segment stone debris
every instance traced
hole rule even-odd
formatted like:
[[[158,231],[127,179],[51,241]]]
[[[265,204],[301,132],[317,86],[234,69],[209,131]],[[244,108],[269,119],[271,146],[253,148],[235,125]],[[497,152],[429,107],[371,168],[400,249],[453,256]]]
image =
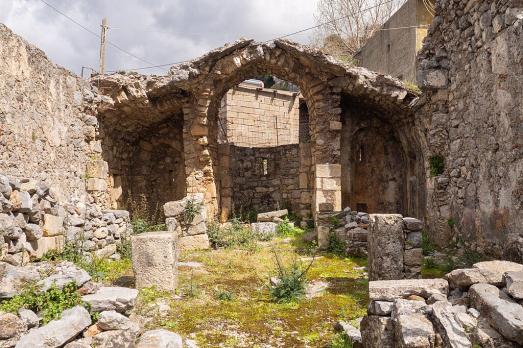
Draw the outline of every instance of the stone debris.
[[[491,261],[477,264],[472,268],[455,270],[446,275],[444,279],[422,279],[375,281],[369,281],[369,299],[368,314],[362,321],[361,332],[364,347],[441,347],[517,347],[523,344],[523,307],[519,302],[517,287],[511,292],[509,288],[516,284],[522,272],[518,271],[522,265],[503,261]],[[395,335],[389,335],[390,327],[394,329]],[[500,282],[500,272],[504,273]]]
[[[163,329],[157,329],[143,333],[136,343],[136,348],[183,348],[183,341],[180,335]]]
[[[9,313],[0,313],[0,347],[13,347],[20,338],[23,333],[28,330],[27,324],[21,319],[17,315]]]
[[[349,323],[341,321],[340,321],[335,324],[335,329],[344,333],[350,340],[354,347],[360,347],[362,343],[362,338],[360,330],[359,330],[353,326]]]
[[[523,300],[523,271],[509,271],[504,274],[504,281],[506,285],[506,288],[509,294],[515,299],[519,300]]]
[[[76,306],[63,312],[60,319],[54,320],[43,326],[29,330],[27,333],[22,336],[16,345],[16,348],[51,348],[60,347],[64,345],[79,334],[91,324],[91,318],[89,313],[83,306]]]
[[[313,298],[322,296],[325,291],[329,288],[329,283],[324,281],[319,280],[315,280],[315,281],[308,282],[305,287],[305,294],[307,299],[311,299]]]
[[[127,314],[134,307],[138,294],[138,290],[124,287],[101,287],[96,293],[82,296],[82,300],[88,303],[93,311],[99,312],[115,310],[116,311],[123,314]]]

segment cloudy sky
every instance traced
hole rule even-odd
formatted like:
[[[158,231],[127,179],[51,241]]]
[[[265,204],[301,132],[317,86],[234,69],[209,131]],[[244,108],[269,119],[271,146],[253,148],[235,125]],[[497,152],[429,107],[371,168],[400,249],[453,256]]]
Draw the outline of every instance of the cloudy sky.
[[[101,20],[104,16],[108,18],[110,27],[108,39],[124,49],[149,62],[156,64],[175,62],[197,57],[209,50],[241,37],[253,38],[259,41],[267,40],[314,25],[317,0],[44,0],[94,32],[99,33]],[[45,51],[52,61],[78,73],[82,66],[98,67],[99,39],[71,22],[47,6],[40,0],[0,0],[0,21],[30,42]],[[106,70],[133,68],[149,65],[108,46]],[[314,32],[310,31],[291,37],[294,41],[309,43]],[[166,71],[156,69],[146,71],[150,73],[162,73]]]

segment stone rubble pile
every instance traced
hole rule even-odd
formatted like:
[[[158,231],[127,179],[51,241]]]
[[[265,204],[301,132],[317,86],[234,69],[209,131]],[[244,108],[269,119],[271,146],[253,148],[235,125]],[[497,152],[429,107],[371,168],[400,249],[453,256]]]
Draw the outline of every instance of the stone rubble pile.
[[[353,211],[348,207],[340,212],[325,211],[325,212],[320,211],[317,215],[317,219],[316,223],[318,234],[318,242],[320,247],[325,248],[328,246],[330,237],[334,234],[338,240],[346,243],[347,247],[347,253],[351,255],[360,256],[367,256],[367,239],[369,223],[369,213]]]
[[[129,215],[127,211],[103,211],[93,203],[81,204],[61,203],[57,193],[43,182],[26,179],[18,180],[0,174],[0,260],[15,265],[25,264],[34,259],[39,259],[47,252],[53,250],[61,250],[67,241],[77,241],[85,252],[92,252],[99,257],[108,257],[116,254],[116,245],[122,238],[126,238],[130,231]]]
[[[63,311],[59,319],[53,320],[43,326],[41,315],[23,307],[16,313],[5,313],[0,311],[0,348],[47,348],[64,347],[71,348],[152,347],[166,347],[173,348],[195,346],[190,340],[183,341],[180,335],[161,329],[144,331],[142,318],[134,315],[132,311],[137,301],[138,290],[124,287],[107,287],[93,282],[88,273],[69,262],[58,263],[46,262],[31,263],[24,266],[15,266],[0,261],[0,303],[20,293],[22,289],[30,284],[36,284],[38,291],[47,291],[53,284],[60,289],[70,283],[75,283],[85,305],[78,305]],[[94,323],[91,314],[97,312],[98,319]]]
[[[369,300],[368,314],[361,322],[361,333],[364,347],[456,347],[521,347],[523,343],[523,265],[507,261],[486,261],[474,264],[472,268],[455,270],[447,274],[444,279],[381,280],[369,282]]]

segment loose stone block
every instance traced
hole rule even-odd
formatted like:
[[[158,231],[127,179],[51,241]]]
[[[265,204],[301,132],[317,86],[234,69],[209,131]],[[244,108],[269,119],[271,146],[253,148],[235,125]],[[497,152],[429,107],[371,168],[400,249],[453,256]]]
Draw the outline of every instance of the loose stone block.
[[[182,250],[204,250],[210,248],[210,242],[207,234],[199,234],[197,235],[180,237],[177,242],[178,248]]]
[[[440,293],[446,295],[449,289],[448,282],[444,279],[402,279],[398,280],[391,280],[369,281],[369,299],[376,301],[393,301],[396,299],[405,297],[413,294],[423,296],[421,297],[428,298],[433,293]]]
[[[442,301],[438,301],[432,305],[432,316],[436,324],[439,328],[443,339],[448,347],[459,348],[468,348],[472,347],[472,344],[468,338],[464,328],[461,325],[456,319],[454,311],[450,303]]]
[[[407,266],[420,266],[422,263],[423,257],[421,248],[414,248],[416,249],[405,250],[404,253],[404,264]]]
[[[287,209],[283,209],[283,210],[274,211],[270,212],[260,213],[257,216],[257,221],[260,222],[271,222],[276,218],[281,218],[288,214],[288,210]]]
[[[402,279],[404,266],[404,241],[403,220],[401,215],[393,214],[370,214],[370,226],[368,236],[369,270],[369,280]]]
[[[489,273],[492,277],[491,282],[496,283],[495,285],[503,285],[503,276],[505,273],[510,271],[517,272],[523,271],[523,264],[508,261],[498,260],[492,261],[486,261],[480,262],[473,264],[473,267]]]
[[[509,272],[505,273],[504,277],[506,285],[506,288],[508,292],[513,298],[518,299],[523,299],[523,271],[519,272]]]
[[[400,315],[394,322],[395,330],[395,339],[398,347],[421,348],[435,347],[436,335],[433,325],[429,319],[424,315],[420,313]]]
[[[133,269],[136,280],[136,287],[139,289],[154,286],[158,289],[162,290],[171,291],[175,290],[177,282],[177,269],[176,264],[177,260],[176,245],[176,236],[168,232],[160,232],[156,233],[151,232],[138,235],[131,236],[132,250],[132,259]]]
[[[392,319],[388,317],[383,317],[371,315],[364,317],[360,325],[363,344],[365,348],[388,348],[394,346],[394,328]]]
[[[63,218],[61,217],[49,214],[45,214],[44,217],[43,235],[47,237],[53,236],[60,235],[63,233]]]
[[[407,230],[415,232],[420,231],[423,229],[423,222],[418,219],[409,217],[404,217],[403,219],[405,226],[405,227]]]
[[[42,257],[46,252],[53,250],[62,251],[65,243],[65,239],[63,235],[48,237],[43,237],[39,239],[34,241],[30,241],[29,243],[32,249],[31,255],[38,259]]]

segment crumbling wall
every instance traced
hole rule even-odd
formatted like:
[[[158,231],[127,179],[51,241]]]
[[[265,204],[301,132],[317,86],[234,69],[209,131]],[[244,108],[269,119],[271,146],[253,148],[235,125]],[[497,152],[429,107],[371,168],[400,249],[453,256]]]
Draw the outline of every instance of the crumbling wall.
[[[523,222],[523,130],[521,126],[523,93],[523,6],[522,0],[476,1],[457,1],[437,1],[435,17],[422,51],[419,56],[419,80],[425,93],[418,112],[419,118],[427,129],[428,162],[432,161],[432,172],[428,184],[427,210],[430,220],[431,238],[441,246],[453,241],[460,241],[480,251],[521,260],[523,256],[523,240],[521,229]],[[437,167],[438,162],[445,164],[440,172]]]
[[[45,181],[47,185],[53,185],[57,190],[56,194],[62,199],[85,196],[85,173],[89,155],[96,147],[94,140],[96,133],[96,119],[88,114],[90,105],[88,100],[84,100],[83,94],[90,95],[90,86],[70,72],[50,62],[43,52],[17,36],[4,25],[0,24],[0,171],[16,179],[30,178]]]
[[[305,217],[311,214],[311,196],[309,179],[310,167],[310,151],[305,144],[302,146],[297,144],[273,147],[251,148],[231,146],[230,152],[231,160],[232,196],[233,212],[239,214],[253,210],[259,212],[263,212],[287,208],[297,214],[301,214]]]

